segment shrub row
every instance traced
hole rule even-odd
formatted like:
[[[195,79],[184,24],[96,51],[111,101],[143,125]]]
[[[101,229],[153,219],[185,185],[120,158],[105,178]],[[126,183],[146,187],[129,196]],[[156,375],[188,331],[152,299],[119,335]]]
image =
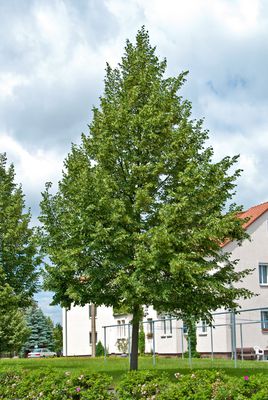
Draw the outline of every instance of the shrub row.
[[[242,400],[246,399],[263,400],[268,400],[268,377],[261,374],[254,376],[231,377],[222,372],[201,370],[191,374],[183,375],[179,373],[175,374],[176,382],[171,382],[164,374],[160,375],[152,372],[146,372],[130,373],[122,379],[118,388],[119,399],[128,400],[144,399],[149,400]]]
[[[35,371],[13,371],[5,371],[0,376],[0,399],[11,400],[23,400],[28,399],[35,400],[39,399],[54,400],[77,399],[98,400],[106,400],[114,399],[113,392],[110,393],[110,387],[112,378],[107,375],[97,374],[74,376],[69,372],[61,373],[49,370]]]
[[[155,400],[240,400],[248,399],[259,400],[268,400],[268,377],[261,374],[254,376],[230,377],[222,372],[212,371],[197,371],[187,375],[175,374],[176,380],[172,383],[167,375],[150,371],[130,372],[125,375],[115,389],[112,385],[112,378],[105,374],[77,375],[68,372],[62,373],[49,370],[35,371],[19,371],[9,370],[0,374],[0,399],[11,400],[37,399],[58,400],[72,399],[103,400],[134,400],[138,399]]]

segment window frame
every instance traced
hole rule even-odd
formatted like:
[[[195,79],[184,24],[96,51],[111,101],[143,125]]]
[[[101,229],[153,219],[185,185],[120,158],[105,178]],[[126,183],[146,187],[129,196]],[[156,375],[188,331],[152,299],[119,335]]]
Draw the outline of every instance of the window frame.
[[[268,263],[261,262],[263,263],[259,263],[259,282],[260,286],[268,286]],[[264,275],[263,269],[264,271],[264,267],[266,269],[266,273]],[[266,281],[263,280],[265,279],[263,279],[266,274]]]
[[[90,331],[89,334],[89,344],[92,345],[92,331]],[[95,344],[97,344],[98,333],[96,330],[95,335]]]
[[[188,329],[187,325],[183,320],[182,329],[182,333],[187,336],[188,334]]]
[[[151,318],[147,318],[147,334],[153,334],[153,319]]]
[[[117,338],[120,339],[126,338],[126,324],[127,326],[126,320],[117,320]]]
[[[199,327],[200,331],[199,332],[199,336],[207,336],[208,332],[208,326],[206,322],[207,321],[201,320],[200,323]]]
[[[162,336],[160,337],[168,337],[168,338],[172,337],[172,319],[171,315],[161,315],[160,317],[161,325],[161,329],[163,332]]]
[[[264,310],[261,310],[261,327],[262,331],[267,332],[268,332],[268,309]],[[266,313],[266,317],[264,317],[265,315]]]

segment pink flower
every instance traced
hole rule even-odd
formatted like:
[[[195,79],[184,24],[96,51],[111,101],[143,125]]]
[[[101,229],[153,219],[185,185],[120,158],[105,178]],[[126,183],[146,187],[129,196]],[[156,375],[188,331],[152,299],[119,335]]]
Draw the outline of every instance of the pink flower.
[[[80,392],[81,390],[80,386],[79,388],[78,386],[76,389],[76,392]]]
[[[244,380],[247,381],[249,380],[249,376],[244,376]]]

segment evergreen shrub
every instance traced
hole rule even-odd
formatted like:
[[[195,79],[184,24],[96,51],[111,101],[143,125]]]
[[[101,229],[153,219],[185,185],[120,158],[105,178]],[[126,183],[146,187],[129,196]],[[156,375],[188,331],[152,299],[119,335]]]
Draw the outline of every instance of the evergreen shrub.
[[[143,326],[143,324],[141,324],[139,334],[139,343],[138,345],[140,354],[142,354],[142,356],[145,352],[145,334]]]
[[[191,358],[200,358],[200,353],[199,353],[196,351],[192,352],[191,353]],[[189,358],[189,352],[187,351],[183,353],[184,357],[185,358]]]
[[[102,341],[98,341],[97,345],[96,346],[96,355],[97,357],[104,356],[105,354],[105,349],[101,342]]]

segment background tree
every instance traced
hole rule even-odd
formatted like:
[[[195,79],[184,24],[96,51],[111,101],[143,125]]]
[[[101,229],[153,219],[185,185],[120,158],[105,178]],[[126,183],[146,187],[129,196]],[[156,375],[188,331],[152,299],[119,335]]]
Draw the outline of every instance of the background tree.
[[[235,308],[238,298],[250,296],[250,292],[230,284],[241,280],[248,271],[235,273],[235,262],[230,261],[228,254],[221,252],[220,243],[227,238],[241,240],[245,237],[241,221],[236,217],[240,208],[234,205],[228,208],[227,204],[232,196],[239,171],[229,173],[237,158],[226,157],[217,163],[212,162],[213,150],[205,145],[209,135],[202,127],[202,121],[191,120],[191,104],[177,93],[185,81],[186,73],[182,73],[177,77],[165,78],[166,60],[160,62],[149,42],[148,34],[143,27],[137,34],[135,45],[127,41],[124,55],[118,68],[113,69],[107,64],[104,91],[99,108],[94,108],[88,136],[82,134],[82,145],[73,147],[65,162],[65,168],[58,192],[52,196],[48,183],[41,204],[42,213],[40,219],[43,224],[43,250],[50,256],[51,266],[47,267],[46,287],[55,292],[54,301],[63,305],[91,303],[117,307],[126,306],[133,316],[132,323],[131,369],[137,369],[139,324],[142,317],[142,304],[153,305],[157,311],[171,313],[182,318],[193,316],[195,320],[210,319],[212,311],[220,307]]]
[[[105,354],[105,349],[101,341],[98,341],[97,345],[96,346],[96,357],[104,356]]]
[[[191,317],[183,321],[184,328],[186,329],[187,333],[188,349],[184,354],[185,357],[190,357],[190,352],[192,358],[196,358],[200,357],[199,353],[197,351],[197,333],[196,322],[193,317],[192,319]]]
[[[33,295],[37,290],[37,277],[38,279],[37,267],[40,263],[40,258],[38,255],[36,240],[34,229],[29,227],[31,215],[29,211],[25,211],[25,206],[24,197],[21,186],[17,185],[14,181],[15,174],[13,165],[7,166],[7,159],[5,154],[0,154],[0,265],[5,275],[5,281],[13,288],[14,292],[19,298],[20,307],[28,305],[31,301]]]
[[[53,328],[53,337],[54,349],[53,349],[58,355],[62,354],[63,344],[63,330],[61,324],[57,323],[56,324]]]
[[[51,350],[55,349],[54,348],[53,333],[53,324],[50,318],[46,317],[42,311],[37,305],[38,304],[34,304],[26,310],[26,319],[27,325],[30,331],[30,334],[24,346],[24,351],[28,352],[36,347],[47,348]]]
[[[11,353],[18,352],[26,340],[30,332],[27,327],[23,312],[20,308],[18,296],[14,295],[14,291],[5,281],[5,276],[2,270],[0,268],[0,353]]]
[[[139,353],[142,355],[144,355],[145,351],[145,335],[143,323],[140,324],[139,337],[139,343],[138,347],[139,349]]]

